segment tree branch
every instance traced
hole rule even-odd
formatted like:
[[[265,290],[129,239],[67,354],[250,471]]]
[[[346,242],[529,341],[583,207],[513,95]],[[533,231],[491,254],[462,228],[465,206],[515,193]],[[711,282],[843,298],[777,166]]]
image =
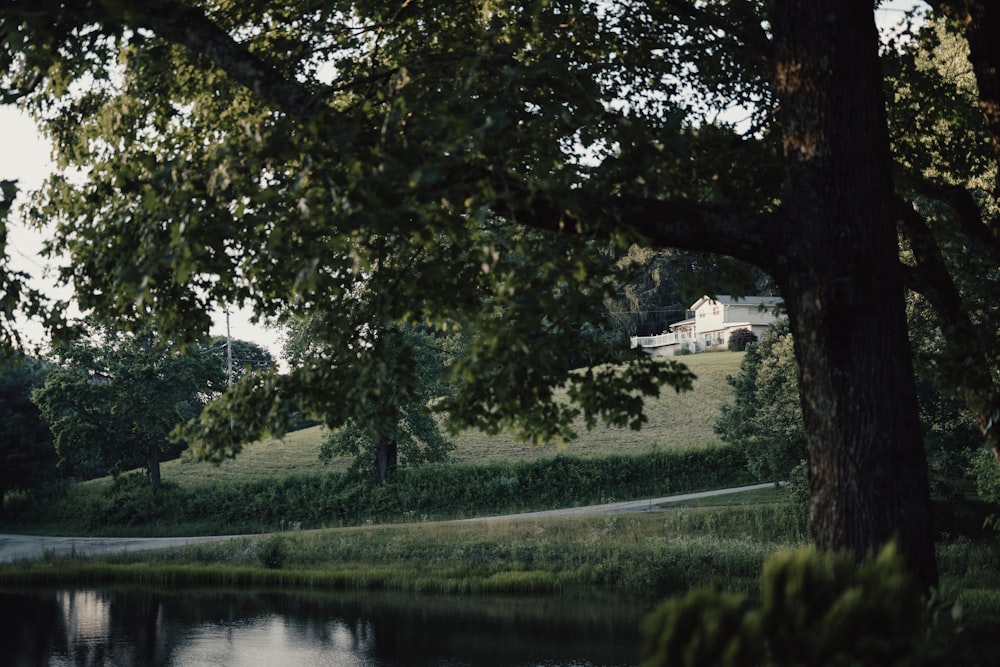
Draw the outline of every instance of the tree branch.
[[[1000,429],[992,421],[999,408],[1000,394],[994,384],[990,370],[989,355],[985,353],[985,346],[990,345],[963,307],[962,297],[947,268],[940,250],[924,218],[911,206],[899,200],[897,220],[898,227],[909,243],[916,261],[916,267],[907,267],[903,273],[907,286],[926,298],[938,315],[948,350],[948,361],[956,373],[961,373],[966,403],[977,417],[989,444],[997,451],[1000,446]]]
[[[936,183],[926,180],[921,180],[916,185],[917,194],[941,201],[948,205],[955,214],[962,230],[977,247],[996,263],[1000,265],[1000,223],[992,220],[989,224],[982,217],[980,208],[970,192],[962,186]]]
[[[629,229],[641,238],[642,242],[653,247],[666,247],[728,255],[757,265],[776,277],[784,270],[776,262],[781,250],[788,247],[791,232],[781,215],[753,212],[746,209],[709,206],[695,202],[619,197],[601,194],[585,201],[563,205],[551,199],[529,196],[525,187],[508,179],[494,179],[497,191],[502,193],[495,207],[498,212],[523,225],[550,232],[611,236],[611,230]]]
[[[701,24],[719,30],[736,38],[755,53],[766,64],[773,59],[774,51],[772,42],[759,21],[734,21],[725,16],[709,11],[707,7],[700,7],[691,0],[669,0],[663,4],[664,10],[676,16],[688,19],[695,23]],[[728,2],[729,7],[752,16],[758,13],[744,0]]]
[[[24,85],[14,89],[10,89],[0,90],[0,104],[12,104],[35,91],[44,78],[44,74],[40,71],[35,71],[31,78]]]
[[[315,92],[307,86],[287,77],[234,39],[207,16],[203,9],[189,6],[177,0],[147,0],[139,3],[130,3],[125,11],[126,20],[134,27],[148,29],[165,39],[206,57],[235,80],[268,103],[281,110],[300,123],[309,121],[325,108],[326,88]]]

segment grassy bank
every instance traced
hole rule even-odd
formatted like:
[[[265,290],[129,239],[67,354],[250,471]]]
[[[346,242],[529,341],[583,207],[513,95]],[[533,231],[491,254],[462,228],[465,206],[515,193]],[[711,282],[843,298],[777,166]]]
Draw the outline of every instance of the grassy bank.
[[[721,406],[732,400],[732,390],[726,381],[727,375],[737,375],[744,353],[720,352],[683,357],[685,362],[698,377],[692,391],[680,394],[666,389],[659,398],[647,400],[644,405],[648,420],[640,432],[600,425],[588,432],[581,421],[577,428],[580,437],[561,450],[554,444],[537,446],[516,441],[509,434],[487,435],[477,431],[464,431],[454,438],[456,447],[452,454],[452,463],[459,465],[481,465],[491,463],[516,463],[552,459],[560,455],[584,459],[601,458],[612,455],[639,456],[658,451],[677,449],[695,449],[719,444],[713,428],[721,412]],[[289,434],[280,439],[269,439],[248,445],[238,457],[216,466],[181,458],[162,465],[162,478],[185,487],[307,475],[343,471],[350,461],[336,458],[328,464],[321,464],[318,459],[319,448],[327,433],[322,425]]]
[[[288,532],[160,551],[87,558],[54,558],[0,566],[0,587],[137,585],[160,587],[274,587],[313,590],[378,590],[431,593],[599,596],[634,599],[645,605],[666,596],[702,587],[759,596],[761,566],[770,554],[810,542],[804,512],[792,503],[787,492],[767,491],[715,499],[718,505],[608,516],[547,519],[510,519],[417,523]],[[971,620],[1000,620],[1000,546],[996,540],[953,535],[938,546],[943,592],[948,599],[960,601]]]
[[[260,538],[238,538],[224,543],[195,545],[178,549],[86,559],[50,559],[0,568],[1,585],[97,585],[115,583],[150,585],[275,586],[326,589],[380,589],[412,592],[485,593],[611,594],[652,599],[700,585],[755,594],[762,561],[780,547],[802,544],[808,539],[802,512],[793,511],[785,498],[764,497],[763,501],[725,510],[701,509],[594,517],[434,522],[287,532]]]

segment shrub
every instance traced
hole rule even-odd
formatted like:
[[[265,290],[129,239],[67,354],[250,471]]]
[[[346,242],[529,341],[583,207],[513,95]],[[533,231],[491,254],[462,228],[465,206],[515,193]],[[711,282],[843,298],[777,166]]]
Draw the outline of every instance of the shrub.
[[[988,502],[996,503],[1000,502],[1000,467],[991,451],[983,448],[972,457],[972,468],[977,484],[977,492],[980,498]]]
[[[763,568],[761,607],[751,609],[742,597],[710,591],[697,591],[666,601],[645,620],[641,667],[762,664],[776,666],[821,665],[940,665],[954,629],[940,612],[949,608],[938,601],[922,606],[895,548],[890,544],[876,558],[858,566],[849,555],[820,554],[812,548],[781,552],[768,559]]]
[[[758,341],[758,337],[750,330],[744,329],[732,333],[729,338],[728,347],[728,351],[742,352],[746,350],[746,346],[750,343],[754,343]]]
[[[262,532],[290,525],[317,527],[406,520],[437,519],[538,510],[680,493],[752,483],[753,478],[744,465],[741,452],[732,447],[711,447],[702,449],[657,451],[646,454],[587,459],[561,455],[551,459],[463,466],[440,464],[402,468],[384,482],[376,485],[371,479],[342,473],[307,475],[196,487],[182,487],[166,482],[155,492],[143,475],[129,475],[103,490],[71,487],[73,502],[66,502],[66,493],[43,496],[41,490],[11,504],[19,519],[30,511],[39,523],[60,521],[88,531],[124,528],[140,533],[143,527],[156,526],[161,535],[167,525],[217,532]]]
[[[269,569],[281,569],[287,559],[289,552],[287,540],[282,535],[274,535],[260,541],[257,545],[256,553],[258,561],[265,567]]]

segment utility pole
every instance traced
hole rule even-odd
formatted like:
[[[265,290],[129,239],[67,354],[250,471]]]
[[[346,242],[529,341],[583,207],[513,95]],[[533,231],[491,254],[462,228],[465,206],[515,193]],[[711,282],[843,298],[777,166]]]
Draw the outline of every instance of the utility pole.
[[[230,331],[230,315],[228,307],[225,309],[226,319],[226,338],[227,360],[227,387],[232,385],[233,379],[232,349]]]

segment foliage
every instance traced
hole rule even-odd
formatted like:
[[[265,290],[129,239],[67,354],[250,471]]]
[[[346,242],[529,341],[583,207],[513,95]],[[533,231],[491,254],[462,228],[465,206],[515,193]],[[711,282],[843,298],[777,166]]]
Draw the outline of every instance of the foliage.
[[[742,352],[746,350],[747,345],[758,341],[757,335],[748,329],[744,329],[732,333],[729,338],[728,349],[732,351]]]
[[[309,527],[420,519],[443,519],[568,507],[742,485],[752,480],[739,464],[740,453],[728,448],[707,448],[698,450],[674,450],[638,456],[609,456],[584,460],[563,456],[542,460],[474,465],[432,465],[402,468],[380,485],[370,476],[359,477],[348,473],[303,474],[267,479],[239,479],[184,486],[167,481],[159,491],[140,490],[142,475],[123,475],[123,481],[102,489],[83,487],[62,493],[29,495],[10,503],[10,520],[18,524],[58,525],[61,530],[102,531],[141,526],[199,526],[202,532],[255,532],[280,529],[290,526]]]
[[[320,451],[320,459],[326,463],[336,456],[349,456],[353,458],[352,470],[356,473],[374,468],[376,479],[383,480],[393,471],[401,457],[403,465],[417,465],[423,463],[444,461],[455,445],[442,435],[429,407],[430,403],[446,394],[448,389],[443,380],[446,366],[456,341],[445,336],[404,327],[389,327],[380,332],[373,346],[378,348],[380,357],[397,357],[403,362],[412,364],[413,372],[419,376],[412,397],[394,392],[378,397],[358,409],[345,425],[331,431]]]
[[[1000,503],[1000,467],[992,452],[983,450],[976,453],[972,460],[972,468],[976,481],[977,494],[987,502]]]
[[[8,490],[24,490],[56,477],[56,459],[51,435],[37,408],[31,401],[31,391],[43,385],[49,366],[42,360],[29,357],[19,357],[0,364],[0,513],[4,507],[3,498]]]
[[[917,352],[917,367],[939,395],[935,402],[964,402],[977,423],[974,428],[989,435],[994,424],[1000,424],[996,408],[1000,313],[995,305],[1000,297],[1000,251],[994,237],[1000,211],[1000,175],[997,164],[999,144],[992,129],[983,123],[981,89],[974,66],[977,55],[952,11],[920,24],[911,37],[900,37],[886,53],[887,84],[891,86],[888,102],[894,158],[901,168],[897,176],[925,222],[905,216],[901,227],[908,240],[900,249],[905,262],[927,276],[914,276],[911,287],[922,294],[920,299],[909,298],[909,316],[922,324],[914,345]],[[969,427],[951,418],[941,421],[947,437]],[[957,448],[953,439],[950,450],[970,449],[968,442]],[[948,273],[952,281],[941,280]]]
[[[927,633],[931,617],[925,613],[897,551],[890,545],[874,558],[858,565],[846,554],[818,554],[812,547],[774,555],[765,563],[762,578],[762,595],[759,609],[753,609],[742,596],[698,590],[664,602],[645,622],[642,667],[715,665],[732,666],[752,664],[771,665],[947,665],[948,632],[955,631],[944,622],[936,635]]]
[[[86,471],[92,462],[97,462],[116,475],[139,465],[145,466],[154,487],[160,483],[159,463],[162,457],[176,456],[180,452],[169,436],[177,426],[198,413],[203,403],[224,385],[223,369],[216,358],[193,347],[182,350],[148,332],[134,335],[107,327],[57,350],[60,365],[47,376],[45,384],[32,394],[52,432],[61,463],[74,475]]]
[[[733,403],[724,407],[715,428],[721,439],[744,452],[749,470],[759,479],[776,481],[788,479],[792,470],[805,456],[804,437],[792,337],[786,320],[771,326],[759,343],[748,345],[738,376],[727,378],[734,390]]]
[[[883,69],[871,3],[702,2],[428,2],[393,5],[366,0],[295,3],[219,0],[77,3],[42,0],[5,11],[0,52],[2,100],[29,105],[54,138],[59,165],[78,169],[81,179],[54,178],[36,202],[38,219],[57,224],[51,250],[68,258],[60,276],[74,287],[82,308],[105,319],[152,320],[166,338],[194,340],[206,333],[214,303],[246,304],[262,316],[324,314],[331,358],[313,357],[288,375],[264,374],[234,387],[194,432],[214,458],[233,454],[304,407],[338,427],[392,392],[412,397],[417,377],[405,363],[388,361],[360,345],[367,329],[404,321],[468,331],[472,342],[453,368],[462,389],[438,403],[452,426],[512,431],[530,442],[562,441],[574,437],[573,421],[642,426],[642,397],[692,384],[682,365],[632,356],[624,370],[604,366],[621,355],[604,336],[578,336],[578,329],[612,330],[603,304],[624,299],[613,256],[635,244],[725,255],[756,265],[773,277],[789,307],[801,377],[817,539],[823,548],[851,548],[859,557],[895,537],[924,585],[935,584],[929,493],[903,311],[904,282],[926,294],[947,324],[948,365],[989,439],[1000,442],[994,300],[977,298],[996,285],[995,165],[1000,157],[995,6],[984,0],[928,3],[966,36],[977,89],[945,97],[903,39],[894,45]],[[950,243],[937,230],[940,209],[950,210],[967,243]],[[961,266],[986,265],[990,289],[976,290]],[[926,168],[945,157],[953,183]],[[726,120],[729,109],[745,109],[746,122]],[[873,463],[839,473],[862,456]],[[900,244],[914,253],[899,263]],[[963,152],[960,135],[977,145]],[[850,345],[841,330],[850,317]]]
[[[227,338],[219,336],[212,339],[207,345],[208,349],[221,358],[221,362],[224,368],[228,368],[230,361],[232,365],[232,376],[229,381],[237,381],[248,374],[277,366],[276,362],[270,353],[258,344],[243,340]]]
[[[286,539],[280,535],[273,535],[258,542],[257,547],[257,558],[264,567],[268,569],[281,569],[288,557],[289,546]]]

